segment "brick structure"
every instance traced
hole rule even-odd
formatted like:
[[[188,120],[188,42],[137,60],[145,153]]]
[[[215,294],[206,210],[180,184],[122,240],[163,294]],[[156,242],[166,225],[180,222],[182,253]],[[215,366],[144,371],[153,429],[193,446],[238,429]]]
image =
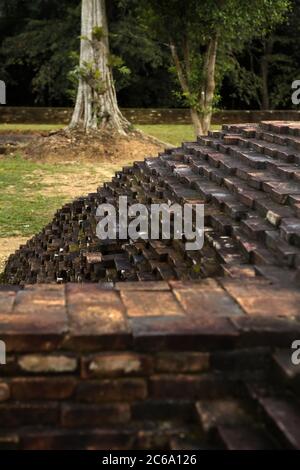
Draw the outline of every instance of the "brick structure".
[[[289,123],[263,123],[259,126],[225,126],[222,131],[176,149],[125,169],[96,193],[66,206],[56,214],[54,221],[10,258],[5,272],[7,285],[0,287],[0,339],[6,342],[8,363],[0,368],[0,448],[43,449],[219,449],[239,449],[300,448],[299,366],[293,365],[291,343],[300,339],[299,241],[300,237],[300,125]],[[174,202],[201,201],[205,203],[205,246],[200,252],[185,252],[180,241],[101,243],[95,236],[95,210],[98,203],[114,201],[121,194],[127,195],[130,201],[149,203],[169,200]]]

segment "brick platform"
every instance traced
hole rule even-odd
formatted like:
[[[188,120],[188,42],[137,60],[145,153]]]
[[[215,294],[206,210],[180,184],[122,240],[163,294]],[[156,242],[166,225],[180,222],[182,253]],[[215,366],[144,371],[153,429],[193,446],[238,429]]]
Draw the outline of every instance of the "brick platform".
[[[0,337],[7,345],[7,365],[0,367],[0,448],[43,449],[239,449],[300,448],[300,368],[291,364],[292,342],[300,339],[299,241],[300,219],[300,125],[289,123],[263,123],[259,126],[225,126],[222,131],[204,138],[125,169],[96,193],[67,205],[56,214],[54,221],[10,258],[5,273],[7,285],[0,287]],[[130,202],[175,202],[200,201],[205,203],[205,246],[200,252],[185,252],[181,241],[101,243],[95,236],[95,209],[100,202],[114,202],[119,195],[127,195]]]
[[[5,287],[0,288],[0,336],[7,344],[7,365],[0,367],[0,448],[43,449],[138,449],[172,449],[225,448],[229,449],[300,448],[300,409],[298,402],[300,369],[291,364],[291,342],[300,337],[299,293],[292,296],[290,287],[282,287],[260,279],[243,281],[210,279],[197,282],[176,282],[100,284],[36,285],[21,289]]]

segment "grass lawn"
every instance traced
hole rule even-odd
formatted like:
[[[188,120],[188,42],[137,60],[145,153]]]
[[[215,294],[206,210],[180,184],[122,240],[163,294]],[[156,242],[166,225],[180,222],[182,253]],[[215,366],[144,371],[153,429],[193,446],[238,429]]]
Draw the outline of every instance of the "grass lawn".
[[[42,191],[47,186],[42,183],[40,176],[40,170],[46,175],[52,175],[59,174],[63,171],[70,175],[70,168],[68,167],[40,164],[24,160],[20,157],[6,157],[0,159],[0,237],[13,236],[26,236],[36,232],[46,223],[53,214],[53,211],[63,203],[65,198],[57,195],[53,187],[53,195],[43,195]]]
[[[138,125],[136,126],[144,132],[165,142],[173,145],[178,146],[184,141],[191,141],[195,140],[195,134],[194,129],[192,125],[186,125],[178,124],[174,125],[162,124],[158,124],[156,125]],[[220,129],[221,126],[212,126],[213,130]]]

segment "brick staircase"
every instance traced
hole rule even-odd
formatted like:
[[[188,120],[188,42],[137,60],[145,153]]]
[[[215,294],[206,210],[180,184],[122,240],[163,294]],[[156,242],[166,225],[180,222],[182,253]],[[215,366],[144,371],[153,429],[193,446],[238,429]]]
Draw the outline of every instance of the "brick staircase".
[[[52,223],[20,249],[9,261],[5,272],[6,282],[14,284],[49,282],[81,282],[192,279],[222,275],[233,277],[247,277],[260,276],[270,279],[299,284],[300,248],[300,129],[297,125],[277,123],[261,123],[260,126],[247,125],[223,126],[222,132],[214,132],[194,143],[186,143],[180,148],[167,151],[158,157],[135,163],[133,167],[125,168],[95,193],[66,205],[56,215]],[[129,203],[141,202],[147,205],[169,201],[182,204],[188,202],[205,204],[205,245],[202,251],[186,252],[182,240],[139,241],[135,243],[116,240],[101,242],[96,237],[96,208],[101,203],[110,202],[116,204],[117,197],[127,195]]]

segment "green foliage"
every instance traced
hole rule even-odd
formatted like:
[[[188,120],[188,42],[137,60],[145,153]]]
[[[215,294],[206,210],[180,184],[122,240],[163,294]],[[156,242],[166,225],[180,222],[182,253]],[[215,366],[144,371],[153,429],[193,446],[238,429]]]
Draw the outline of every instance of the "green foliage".
[[[131,73],[130,69],[126,66],[124,60],[119,56],[113,54],[109,54],[111,55],[108,58],[108,64],[111,68],[115,68],[116,69],[122,74],[126,76],[129,76]]]
[[[240,89],[245,89],[244,83],[250,81],[250,75],[244,74],[239,66],[233,59],[234,54],[242,51],[252,40],[261,38],[270,33],[275,26],[282,21],[290,7],[290,0],[253,0],[249,1],[237,0],[186,0],[182,2],[175,0],[145,0],[143,6],[147,16],[147,20],[152,30],[167,44],[171,42],[175,45],[188,87],[188,91],[184,90],[181,94],[183,103],[195,109],[201,114],[211,111],[201,108],[201,99],[202,87],[206,79],[205,52],[212,37],[218,36],[218,49],[216,79],[217,95],[219,95],[222,82],[226,74],[233,70]],[[214,107],[220,100],[219,96],[215,101]],[[254,86],[250,93],[254,94]],[[175,68],[171,68],[172,72],[175,73]]]
[[[37,0],[33,2],[24,2],[20,0],[10,0],[7,17],[4,16],[1,23],[5,26],[12,25],[7,29],[0,45],[0,74],[5,76],[9,87],[10,100],[16,97],[18,105],[26,102],[26,94],[33,94],[35,103],[49,105],[59,103],[66,98],[66,91],[69,87],[68,72],[75,66],[69,52],[78,50],[78,38],[80,22],[80,6],[76,0],[55,0],[48,2]]]
[[[95,26],[92,31],[92,39],[97,41],[101,41],[103,39],[104,35],[103,27],[97,26]]]
[[[261,60],[264,55],[264,37],[275,36],[274,50],[268,56],[270,98],[272,107],[291,107],[291,82],[300,76],[300,13],[299,0],[112,0],[107,2],[110,47],[113,53],[109,60],[114,68],[114,75],[120,105],[129,107],[156,106],[197,106],[204,78],[203,63],[208,42],[212,34],[219,34],[219,39],[216,76],[216,98],[213,107],[260,107],[262,98]],[[78,69],[81,2],[77,0],[1,0],[2,15],[0,19],[0,77],[8,83],[8,102],[13,105],[69,105],[73,103],[79,75],[89,72]],[[190,65],[188,73],[189,93],[182,95],[171,59],[169,45],[171,38],[176,45],[182,62],[184,62],[184,47],[188,43]],[[92,33],[92,41],[100,41],[104,34],[102,28],[95,28]],[[280,26],[287,12],[289,20]]]
[[[0,19],[0,77],[8,83],[8,100],[11,105],[57,105],[64,106],[73,105],[80,71],[77,70],[80,36],[81,1],[77,0],[35,0],[28,2],[21,0],[0,0],[3,5],[3,15]],[[168,52],[156,39],[140,16],[136,17],[137,0],[128,0],[121,2],[114,0],[106,3],[109,15],[110,46],[114,56],[122,58],[122,63],[118,63],[114,69],[114,76],[121,106],[171,106],[177,103],[172,95],[173,79],[168,72],[169,62]],[[103,36],[102,28],[95,28],[92,40],[100,41]]]

